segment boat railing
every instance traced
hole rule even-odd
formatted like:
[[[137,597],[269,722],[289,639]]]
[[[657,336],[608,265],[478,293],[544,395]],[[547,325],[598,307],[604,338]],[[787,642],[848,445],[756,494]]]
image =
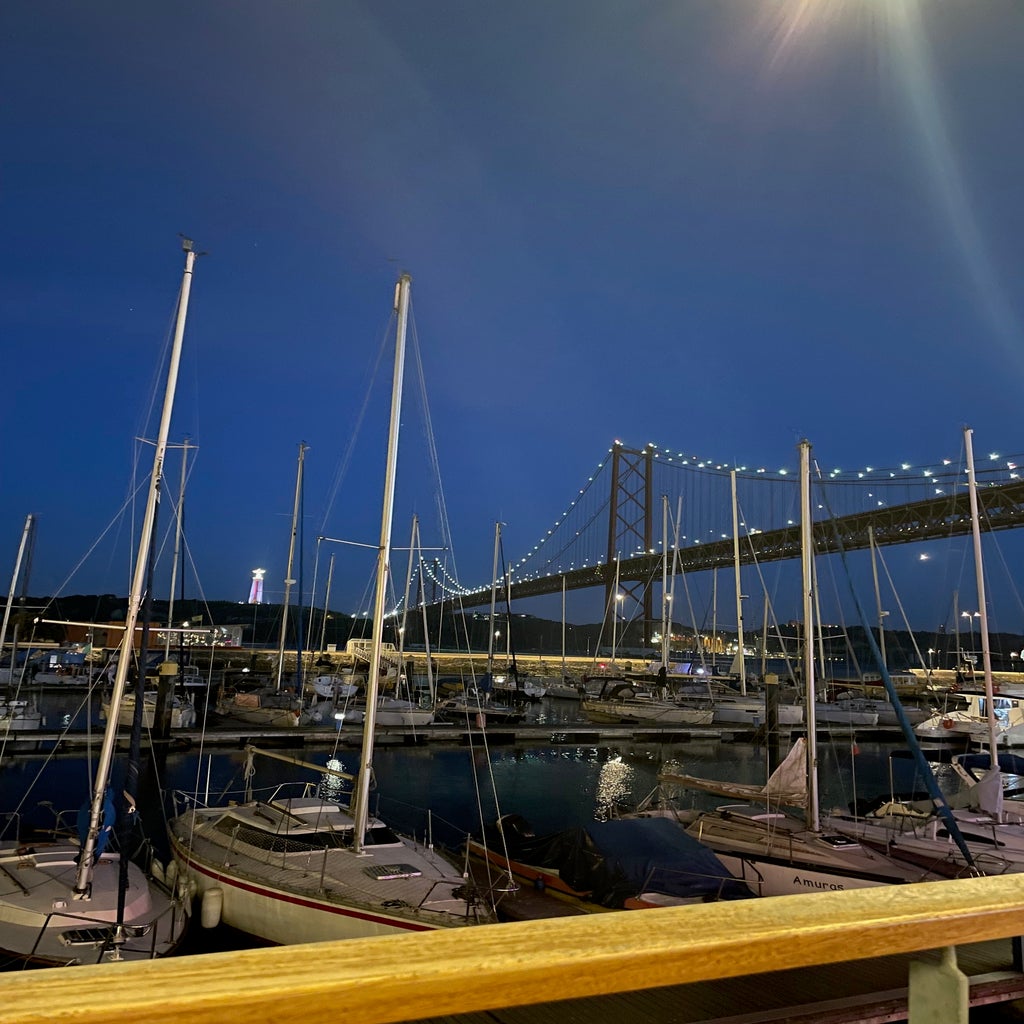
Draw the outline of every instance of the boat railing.
[[[481,919],[478,908],[482,906],[487,908],[487,917],[490,918],[492,908],[484,898],[486,890],[476,887],[468,877],[462,885],[452,888],[452,879],[440,880],[433,883],[417,905],[418,909],[430,912],[452,913],[446,908],[454,900],[462,901],[463,909],[462,917],[468,921]],[[446,906],[438,907],[434,904],[443,904]]]
[[[330,1020],[343,1005],[346,1018],[369,1024],[417,1020],[726,979],[943,949],[943,969],[956,954],[950,944],[1014,939],[1017,947],[1024,917],[1024,874],[1006,875],[551,919],[233,952],[119,965],[112,984],[107,971],[14,972],[0,976],[0,992],[5,1024],[39,1024],[42,1011],[52,1024],[72,1024],[86,1014],[91,1024],[122,1024],[126,1020],[144,1020],[149,1024],[213,1024],[235,1016],[244,1003],[247,1024],[277,1024],[280,1020]],[[936,985],[938,964],[908,963],[908,1000]],[[961,1010],[950,1004],[945,1021],[967,1022],[966,1001]]]
[[[272,803],[286,796],[292,798],[307,799],[322,795],[321,790],[321,783],[309,781],[292,781],[261,788],[239,788],[233,791],[222,790],[217,792],[213,806],[220,806],[223,800],[233,792],[242,800],[253,799],[263,803]],[[209,794],[205,791],[179,789],[170,791],[170,799],[174,817],[192,809],[210,807]],[[329,798],[335,800],[337,795]]]
[[[68,932],[83,932],[83,946],[92,946],[96,952],[95,960],[85,960],[82,955],[68,956],[67,964],[102,963],[105,954],[117,948],[120,942],[115,939],[117,925],[107,917],[99,917],[79,912],[77,908],[85,905],[72,902],[69,906],[55,909],[45,916],[34,943],[28,954],[29,961],[37,955],[39,947],[54,924],[55,919],[64,921]],[[157,949],[161,935],[173,936],[178,934],[178,917],[186,912],[182,903],[165,884],[164,887],[171,898],[166,909],[155,915],[143,925],[125,926],[133,940],[145,935],[148,940],[148,959],[154,960],[158,957]],[[69,950],[74,950],[76,944],[71,940],[67,944]],[[166,924],[166,929],[160,928],[161,924]]]

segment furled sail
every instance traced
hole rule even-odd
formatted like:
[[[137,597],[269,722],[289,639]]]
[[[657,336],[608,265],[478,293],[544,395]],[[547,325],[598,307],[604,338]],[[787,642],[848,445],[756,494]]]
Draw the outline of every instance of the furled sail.
[[[760,802],[770,805],[802,806],[806,801],[807,787],[806,743],[802,736],[793,745],[786,757],[779,765],[764,786],[700,778],[678,773],[659,773],[658,782],[678,785],[727,797]]]

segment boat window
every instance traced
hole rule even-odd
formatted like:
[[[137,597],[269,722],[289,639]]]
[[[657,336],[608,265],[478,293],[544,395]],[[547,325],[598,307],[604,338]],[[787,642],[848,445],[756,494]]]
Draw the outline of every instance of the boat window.
[[[404,878],[421,877],[423,872],[411,865],[399,863],[400,864],[370,865],[364,869],[366,874],[373,878],[380,880],[391,880]]]
[[[365,835],[364,846],[378,846],[401,845],[401,841],[397,835],[389,828],[381,823],[368,828]]]
[[[820,836],[822,842],[835,849],[846,849],[859,848],[860,843],[845,836],[833,834],[828,836],[824,834]]]
[[[216,822],[216,829],[242,843],[275,853],[294,853],[336,848],[346,848],[351,846],[352,835],[351,830],[312,832],[294,836],[267,830],[245,824],[230,816],[224,816]]]

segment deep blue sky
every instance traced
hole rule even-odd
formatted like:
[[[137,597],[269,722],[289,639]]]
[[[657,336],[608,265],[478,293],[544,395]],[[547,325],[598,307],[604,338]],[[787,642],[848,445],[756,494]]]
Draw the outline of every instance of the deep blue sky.
[[[308,565],[316,534],[375,542],[386,408],[384,378],[356,431],[400,269],[413,274],[413,308],[459,573],[467,584],[489,579],[493,521],[503,519],[509,558],[532,546],[573,497],[616,436],[638,448],[648,441],[739,463],[793,464],[801,436],[831,465],[928,464],[959,448],[962,424],[973,425],[979,450],[1019,451],[1024,358],[1022,135],[1024,9],[1018,0],[722,0],[517,2],[180,2],[171,5],[8,0],[0,17],[0,213],[0,325],[3,335],[0,549],[11,566],[25,513],[40,516],[32,592],[127,591],[129,521],[111,531],[70,581],[64,580],[115,516],[130,487],[135,437],[156,432],[146,420],[181,277],[176,233],[189,233],[208,254],[197,266],[172,440],[189,434],[200,447],[187,496],[191,594],[244,600],[252,566],[268,567],[268,597],[282,590],[298,441],[307,441],[306,525]],[[370,570],[365,555],[347,557],[331,604],[356,611]],[[396,508],[396,539],[404,543],[413,502],[429,520],[433,498],[408,483]],[[914,608],[930,624],[950,601],[932,580]],[[407,464],[424,442],[411,411],[405,430]],[[595,618],[592,599],[569,611],[578,620]],[[327,496],[341,465],[347,469],[328,513]],[[1018,605],[1000,624],[1023,629]]]

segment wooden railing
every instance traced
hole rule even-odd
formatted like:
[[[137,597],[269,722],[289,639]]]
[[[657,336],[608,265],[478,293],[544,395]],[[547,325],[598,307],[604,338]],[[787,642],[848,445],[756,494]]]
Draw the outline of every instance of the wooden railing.
[[[238,1018],[249,1024],[302,1024],[339,1019],[376,1024],[620,992],[933,949],[1019,935],[1024,927],[1024,875],[1002,876],[536,921],[359,940],[0,975],[0,1005],[4,1024],[126,1024],[218,1024]]]

